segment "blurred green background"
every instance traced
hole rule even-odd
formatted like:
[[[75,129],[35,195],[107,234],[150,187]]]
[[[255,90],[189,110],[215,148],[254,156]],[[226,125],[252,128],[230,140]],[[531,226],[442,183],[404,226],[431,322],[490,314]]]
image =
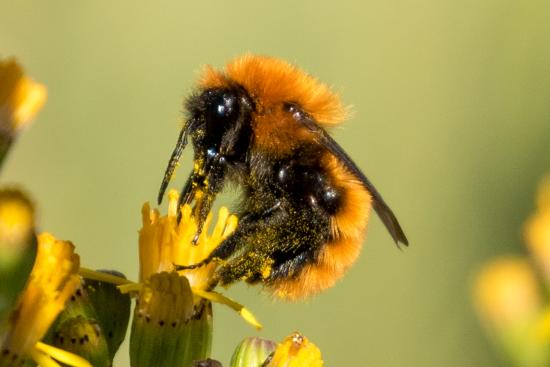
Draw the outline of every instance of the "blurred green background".
[[[345,102],[354,106],[354,116],[334,135],[375,183],[399,217],[410,240],[411,247],[399,252],[374,216],[360,260],[339,285],[305,304],[279,304],[252,287],[233,286],[226,294],[245,303],[266,326],[260,334],[277,340],[298,329],[321,347],[327,366],[494,366],[503,365],[479,327],[468,298],[473,274],[480,264],[496,254],[522,251],[521,229],[524,219],[531,213],[537,181],[550,170],[550,9],[549,1],[469,0],[371,1],[271,1],[158,1],[145,4],[133,1],[1,1],[0,6],[0,56],[17,56],[31,76],[47,85],[50,97],[38,120],[20,138],[7,163],[3,181],[23,184],[38,202],[40,228],[74,241],[86,267],[119,269],[135,280],[137,273],[137,231],[140,226],[140,207],[144,201],[155,199],[164,168],[177,138],[183,98],[190,92],[201,65],[208,63],[218,66],[247,51],[281,57],[295,63],[340,91]],[[231,312],[219,307],[215,311],[214,357],[227,362],[235,345],[245,336],[258,334]],[[188,151],[174,185],[182,185],[191,160]],[[119,353],[116,366],[128,365],[125,350]],[[230,204],[231,194],[220,199]]]

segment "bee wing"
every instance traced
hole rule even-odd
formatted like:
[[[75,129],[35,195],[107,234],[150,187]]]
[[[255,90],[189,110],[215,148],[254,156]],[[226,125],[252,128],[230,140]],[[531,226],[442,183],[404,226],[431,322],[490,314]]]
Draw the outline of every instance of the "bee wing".
[[[373,207],[396,243],[397,244],[401,243],[408,247],[408,241],[397,219],[391,209],[385,202],[381,195],[370,181],[362,172],[342,148],[325,130],[309,117],[303,117],[301,121],[316,137],[317,142],[326,148],[348,168],[350,172],[360,180],[371,195],[373,200]]]

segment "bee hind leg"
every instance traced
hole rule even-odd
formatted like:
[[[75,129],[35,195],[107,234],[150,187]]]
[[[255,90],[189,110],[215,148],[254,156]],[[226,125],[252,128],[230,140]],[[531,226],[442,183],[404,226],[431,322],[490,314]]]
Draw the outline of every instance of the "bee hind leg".
[[[186,266],[176,266],[176,270],[193,269],[205,265],[213,261],[223,262],[215,273],[211,283],[211,289],[217,284],[227,285],[240,280],[245,280],[250,283],[260,281],[268,276],[271,270],[271,247],[278,239],[278,228],[287,221],[288,214],[282,207],[280,201],[259,213],[248,213],[244,214],[235,232],[212,251],[208,257],[199,263]]]

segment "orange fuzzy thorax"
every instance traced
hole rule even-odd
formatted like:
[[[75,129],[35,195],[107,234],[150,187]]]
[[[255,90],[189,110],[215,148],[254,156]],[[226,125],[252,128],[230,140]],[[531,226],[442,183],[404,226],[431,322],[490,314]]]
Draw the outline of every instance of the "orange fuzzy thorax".
[[[331,91],[329,87],[295,66],[285,61],[276,58],[246,54],[228,63],[224,71],[220,72],[209,66],[205,68],[199,83],[200,88],[222,88],[236,83],[244,88],[256,102],[258,111],[272,111],[286,103],[294,103],[298,105],[321,125],[332,126],[342,122],[346,116],[346,110],[340,101],[339,96]]]

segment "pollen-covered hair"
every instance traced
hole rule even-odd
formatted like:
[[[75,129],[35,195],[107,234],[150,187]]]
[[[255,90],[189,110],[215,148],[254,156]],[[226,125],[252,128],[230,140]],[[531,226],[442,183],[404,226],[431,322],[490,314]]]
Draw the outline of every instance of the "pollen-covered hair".
[[[198,85],[204,89],[229,87],[236,84],[242,86],[253,99],[259,111],[269,111],[287,103],[292,103],[298,106],[318,123],[327,127],[335,125],[343,121],[346,116],[346,109],[342,104],[338,95],[331,91],[329,87],[295,66],[285,61],[270,57],[247,54],[228,63],[224,71],[220,72],[209,66],[205,67]]]

